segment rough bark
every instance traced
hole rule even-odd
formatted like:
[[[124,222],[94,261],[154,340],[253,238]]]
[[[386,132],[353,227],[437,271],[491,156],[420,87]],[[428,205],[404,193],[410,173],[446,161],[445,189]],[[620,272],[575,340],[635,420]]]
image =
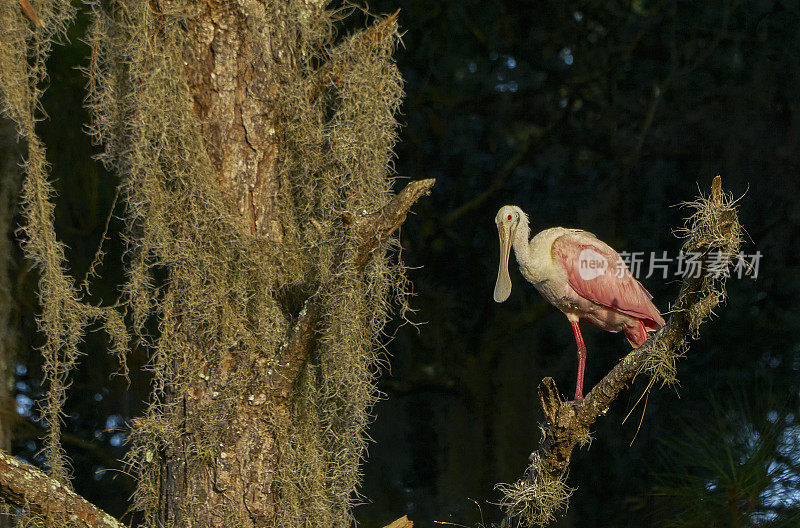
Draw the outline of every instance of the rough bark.
[[[37,469],[18,460],[4,451],[0,451],[0,497],[24,508],[32,513],[44,515],[49,519],[61,521],[80,528],[124,528],[125,525],[93,505],[62,484]]]
[[[257,33],[248,27],[246,17],[266,8],[258,2],[240,0],[236,2],[207,2],[202,14],[187,25],[184,57],[189,84],[194,98],[195,110],[202,123],[206,146],[220,185],[233,192],[245,229],[252,234],[280,242],[283,235],[276,211],[279,182],[275,172],[276,161],[275,128],[272,107],[277,89],[276,84],[281,69],[293,67],[289,44],[292,33],[285,28],[269,28]],[[268,34],[268,49],[258,53],[254,52],[263,44],[261,38]]]
[[[270,35],[269,50],[259,54],[253,52],[262,44],[245,19],[255,10],[265,8],[261,3],[241,0],[233,2],[207,2],[199,8],[202,12],[185,25],[184,63],[196,113],[200,119],[205,145],[219,184],[234,196],[244,232],[280,243],[283,236],[277,213],[278,180],[275,169],[276,159],[275,132],[271,107],[277,69],[286,67],[281,49],[287,47],[282,32],[276,31]],[[216,526],[228,524],[232,519],[219,517],[220,512],[231,511],[239,512],[237,524],[243,526],[264,526],[274,514],[274,500],[271,493],[273,471],[276,465],[275,443],[264,415],[255,401],[243,397],[224,443],[212,464],[213,470],[204,471],[199,478],[186,467],[185,438],[166,453],[164,517],[171,526]],[[180,403],[187,424],[203,422],[198,413],[235,374],[237,366],[234,350],[217,364],[209,366],[206,380],[195,380],[186,400]],[[195,505],[191,510],[183,507],[189,500]],[[159,4],[168,10],[170,2],[165,0]],[[266,372],[258,372],[257,376],[266,378]]]

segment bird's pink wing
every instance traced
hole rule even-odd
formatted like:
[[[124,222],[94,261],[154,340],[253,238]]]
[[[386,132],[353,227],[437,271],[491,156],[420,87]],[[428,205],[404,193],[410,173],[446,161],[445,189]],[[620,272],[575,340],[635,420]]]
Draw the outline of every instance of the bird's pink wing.
[[[552,252],[557,262],[561,263],[567,273],[569,284],[579,295],[591,301],[641,320],[647,329],[655,329],[664,325],[665,321],[651,301],[652,295],[634,278],[617,252],[588,232],[577,230],[557,238],[552,245]]]

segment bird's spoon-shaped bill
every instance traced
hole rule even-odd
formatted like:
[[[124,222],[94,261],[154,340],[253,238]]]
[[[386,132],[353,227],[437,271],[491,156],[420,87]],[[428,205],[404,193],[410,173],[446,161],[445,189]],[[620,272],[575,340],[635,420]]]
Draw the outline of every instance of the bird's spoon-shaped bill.
[[[508,270],[508,263],[512,244],[515,232],[515,228],[504,223],[498,223],[497,225],[500,243],[500,260],[497,279],[494,291],[494,300],[499,303],[505,301],[509,296],[511,292],[512,286]]]

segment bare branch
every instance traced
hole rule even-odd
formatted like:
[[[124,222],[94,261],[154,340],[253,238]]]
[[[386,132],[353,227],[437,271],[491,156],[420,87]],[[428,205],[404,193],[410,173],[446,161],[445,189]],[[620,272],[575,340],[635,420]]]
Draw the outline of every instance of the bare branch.
[[[734,200],[722,192],[721,179],[718,175],[714,180],[710,196],[689,204],[696,212],[687,220],[686,237],[683,247],[684,253],[695,252],[704,256],[703,269],[699,277],[685,279],[666,325],[623,359],[589,392],[585,399],[575,402],[563,401],[552,378],[544,378],[539,387],[539,394],[546,420],[542,425],[543,436],[540,446],[531,456],[531,465],[523,479],[514,484],[499,486],[505,495],[504,505],[509,516],[518,516],[529,524],[543,525],[554,519],[554,513],[564,506],[571,491],[566,485],[566,477],[573,449],[589,441],[589,429],[600,416],[606,413],[614,400],[640,374],[650,375],[654,381],[659,380],[663,383],[674,383],[674,364],[685,352],[689,338],[695,338],[700,325],[724,298],[724,284],[727,271],[738,256],[742,230],[737,218]],[[706,263],[712,254],[716,257],[714,269],[718,274],[711,273]]]
[[[110,515],[104,512],[59,482],[39,470],[20,461],[4,451],[0,451],[0,497],[33,513],[45,516],[49,519],[62,520],[72,526],[87,528],[126,528],[123,524]]]
[[[353,253],[351,266],[360,272],[365,267],[372,252],[396,230],[404,221],[409,210],[418,199],[429,193],[435,183],[435,179],[425,179],[410,183],[380,210],[356,219],[349,215],[343,219],[345,224],[351,224],[356,231],[359,244]],[[286,366],[282,370],[281,383],[278,389],[278,395],[284,398],[288,397],[292,387],[300,375],[314,347],[316,339],[316,331],[322,311],[320,291],[307,300],[289,337],[283,356]]]

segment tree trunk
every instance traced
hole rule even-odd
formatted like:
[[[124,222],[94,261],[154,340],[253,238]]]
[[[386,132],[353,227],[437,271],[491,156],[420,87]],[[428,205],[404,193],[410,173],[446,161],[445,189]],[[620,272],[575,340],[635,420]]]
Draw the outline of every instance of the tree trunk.
[[[240,0],[236,2],[210,2],[203,7],[202,14],[187,23],[184,58],[195,111],[202,123],[205,144],[220,185],[234,194],[243,228],[250,234],[281,242],[282,232],[277,212],[277,198],[280,185],[276,173],[276,132],[272,105],[279,73],[283,69],[291,68],[291,37],[295,34],[285,30],[295,22],[287,19],[283,29],[256,26],[260,22],[254,12],[266,8],[253,1]],[[260,37],[268,33],[269,50],[259,49],[265,43]],[[313,10],[315,4],[309,3],[308,16],[319,16]],[[250,20],[250,29],[246,20],[249,14]],[[253,57],[260,59],[252,62]]]
[[[262,31],[270,31],[274,52],[253,53],[260,44],[246,22],[249,5],[252,24],[253,9],[265,9],[256,3],[243,1],[233,2],[207,2],[200,14],[186,23],[184,60],[195,112],[202,124],[202,135],[219,185],[233,194],[243,229],[247,234],[280,242],[282,237],[276,202],[279,184],[276,172],[276,145],[270,92],[277,71],[288,66],[275,60],[279,56],[289,56],[285,35],[275,28],[256,28]],[[184,442],[179,441],[166,460],[165,515],[171,526],[222,527],[226,526],[259,527],[268,525],[276,513],[272,485],[277,463],[276,444],[262,409],[267,394],[249,395],[242,394],[226,437],[221,440],[217,456],[211,463],[213,469],[199,473],[187,472]],[[207,378],[194,381],[182,405],[186,424],[203,424],[202,409],[213,399],[217,388],[226,386],[239,367],[235,350],[229,350],[226,355],[206,373]],[[260,371],[251,374],[266,391],[266,362],[260,362]],[[276,414],[288,415],[286,399],[274,402]],[[248,60],[254,55],[264,59],[255,63]],[[204,434],[188,429],[185,435]],[[189,510],[183,507],[188,501],[195,505]]]
[[[181,441],[167,454],[165,482],[165,515],[169,526],[231,526],[254,527],[269,526],[275,515],[275,496],[273,492],[273,477],[276,472],[278,457],[270,425],[258,407],[248,403],[244,396],[235,412],[227,437],[222,438],[219,454],[211,463],[211,469],[200,473],[191,471],[186,467],[185,446]],[[184,409],[187,424],[202,423],[201,409],[205,400],[213,397],[213,387],[223,384],[233,374],[223,368],[211,375],[208,383],[198,383],[191,389],[194,397],[186,398]],[[276,411],[288,416],[287,404],[283,403]],[[235,369],[235,361],[227,362],[229,368]],[[188,429],[186,435],[202,434]],[[194,505],[191,509],[184,508],[188,502]]]
[[[190,381],[188,390],[170,396],[182,413],[183,433],[166,453],[161,517],[171,526],[202,527],[260,527],[276,524],[278,492],[275,483],[280,457],[275,424],[290,423],[295,385],[313,351],[322,313],[320,296],[312,293],[299,317],[287,310],[284,317],[297,323],[286,331],[279,369],[274,373],[275,362],[264,357],[256,361],[243,361],[236,347],[225,349],[219,358],[204,365],[201,377]],[[291,1],[265,2],[238,0],[231,2],[206,2],[185,24],[183,58],[194,111],[202,126],[202,135],[218,186],[235,200],[234,212],[245,236],[280,245],[284,243],[280,195],[283,190],[278,168],[280,152],[276,138],[284,134],[275,112],[276,96],[286,78],[301,78],[295,55],[305,53],[298,45],[299,25],[315,26],[315,18],[329,17],[323,2],[308,1],[300,6]],[[366,216],[348,221],[363,243],[352,253],[350,263],[360,274],[377,244],[398,227],[414,200],[429,189],[432,182],[412,187],[384,209],[380,218]],[[233,379],[249,378],[248,386],[256,389],[239,395],[223,436],[214,447],[214,458],[198,471],[190,461],[191,444],[203,443],[206,410]],[[365,49],[395,36],[394,16],[364,33]],[[313,76],[306,76],[304,92],[318,97],[320,76],[335,76],[336,64],[326,64]],[[349,250],[341,250],[335,267],[342,268]],[[160,3],[164,10],[170,9],[170,1]],[[184,364],[175,368],[179,372],[188,370]]]

